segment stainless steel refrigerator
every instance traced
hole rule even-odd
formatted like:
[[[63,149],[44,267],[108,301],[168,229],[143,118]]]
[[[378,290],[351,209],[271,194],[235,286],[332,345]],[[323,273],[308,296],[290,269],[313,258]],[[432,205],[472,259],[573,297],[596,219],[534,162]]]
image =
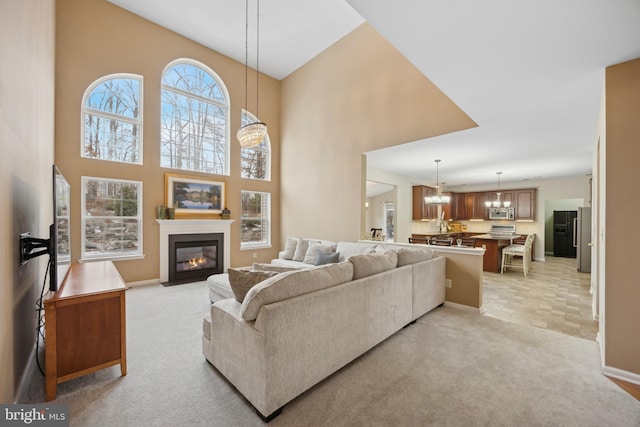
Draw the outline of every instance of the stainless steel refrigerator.
[[[578,208],[575,229],[575,244],[577,252],[577,271],[591,273],[591,207],[582,207]]]

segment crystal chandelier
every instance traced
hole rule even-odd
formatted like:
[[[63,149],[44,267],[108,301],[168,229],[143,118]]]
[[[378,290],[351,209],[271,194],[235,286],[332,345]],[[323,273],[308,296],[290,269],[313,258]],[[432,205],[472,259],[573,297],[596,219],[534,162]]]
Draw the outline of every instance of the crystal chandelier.
[[[442,190],[439,185],[439,170],[438,166],[441,159],[435,160],[436,164],[437,173],[436,178],[436,195],[430,196],[425,197],[425,203],[433,205],[444,205],[450,203],[450,196],[446,195],[442,195]]]
[[[237,137],[242,148],[251,148],[259,145],[263,140],[267,134],[267,124],[257,121],[240,127],[237,132]],[[247,111],[248,87],[248,0],[245,3],[245,111]],[[259,117],[258,91],[259,83],[259,0],[257,0],[257,13],[256,60],[256,117]]]
[[[498,176],[498,190],[496,194],[496,199],[493,201],[486,201],[485,204],[487,208],[506,208],[510,207],[511,203],[510,201],[502,201],[501,199],[500,184],[500,177],[502,173],[503,172],[495,172]]]

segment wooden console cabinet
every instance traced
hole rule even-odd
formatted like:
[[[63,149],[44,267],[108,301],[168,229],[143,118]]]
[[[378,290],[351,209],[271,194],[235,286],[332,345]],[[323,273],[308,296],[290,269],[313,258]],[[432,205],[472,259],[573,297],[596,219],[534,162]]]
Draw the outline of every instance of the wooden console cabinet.
[[[45,389],[47,402],[56,398],[57,384],[112,366],[119,364],[123,376],[127,374],[126,361],[126,313],[125,296],[126,286],[119,273],[111,261],[72,264],[66,279],[56,293],[45,301],[45,352],[46,382]]]

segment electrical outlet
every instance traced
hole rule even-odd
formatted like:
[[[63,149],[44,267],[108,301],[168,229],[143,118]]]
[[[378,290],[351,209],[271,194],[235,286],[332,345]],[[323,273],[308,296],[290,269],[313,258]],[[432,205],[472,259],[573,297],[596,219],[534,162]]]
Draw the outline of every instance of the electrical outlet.
[[[255,251],[253,254],[253,259],[256,259],[257,258],[257,254]]]
[[[451,288],[452,286],[452,280],[450,279],[446,279],[446,288]]]

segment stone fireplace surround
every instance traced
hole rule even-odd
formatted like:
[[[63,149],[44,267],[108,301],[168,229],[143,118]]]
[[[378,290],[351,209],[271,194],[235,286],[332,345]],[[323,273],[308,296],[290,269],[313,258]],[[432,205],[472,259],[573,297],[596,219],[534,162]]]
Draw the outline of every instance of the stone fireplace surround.
[[[219,233],[224,233],[224,242],[223,255],[224,253],[223,268],[224,273],[228,270],[230,263],[230,228],[234,220],[193,219],[176,219],[172,220],[155,220],[159,223],[160,231],[159,242],[160,246],[159,251],[160,266],[159,271],[160,283],[168,282],[169,278],[169,268],[168,264],[169,258],[169,236],[179,234]]]

